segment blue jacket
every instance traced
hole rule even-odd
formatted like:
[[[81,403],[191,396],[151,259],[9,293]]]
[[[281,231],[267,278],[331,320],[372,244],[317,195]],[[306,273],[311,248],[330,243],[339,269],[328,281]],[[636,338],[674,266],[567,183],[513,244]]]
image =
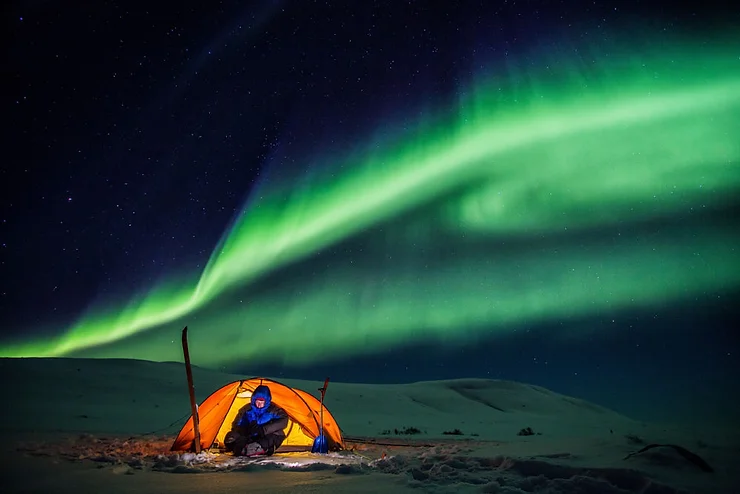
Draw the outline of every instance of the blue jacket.
[[[260,435],[266,436],[272,434],[285,435],[283,430],[288,424],[288,415],[284,410],[272,402],[271,393],[268,386],[264,385],[260,385],[254,391],[251,398],[251,406],[246,410],[238,421],[237,426],[243,430],[257,430]],[[260,397],[265,399],[265,406],[261,409],[254,406],[255,400]]]

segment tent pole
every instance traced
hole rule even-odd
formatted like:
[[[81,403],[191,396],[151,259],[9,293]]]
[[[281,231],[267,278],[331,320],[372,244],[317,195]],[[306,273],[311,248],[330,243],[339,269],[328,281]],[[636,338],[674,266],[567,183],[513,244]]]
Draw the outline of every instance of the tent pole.
[[[197,405],[195,397],[193,380],[187,339],[187,332],[188,328],[186,325],[182,331],[182,343],[186,370],[190,399],[193,422],[194,434],[194,450],[197,455],[201,452],[201,447],[198,411]]]

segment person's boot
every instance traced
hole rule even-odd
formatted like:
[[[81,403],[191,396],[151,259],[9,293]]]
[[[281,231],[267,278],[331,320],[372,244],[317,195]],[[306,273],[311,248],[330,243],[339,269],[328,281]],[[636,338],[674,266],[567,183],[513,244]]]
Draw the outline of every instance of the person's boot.
[[[243,455],[249,457],[261,456],[266,454],[266,452],[263,448],[259,443],[254,442],[246,445],[242,452]]]

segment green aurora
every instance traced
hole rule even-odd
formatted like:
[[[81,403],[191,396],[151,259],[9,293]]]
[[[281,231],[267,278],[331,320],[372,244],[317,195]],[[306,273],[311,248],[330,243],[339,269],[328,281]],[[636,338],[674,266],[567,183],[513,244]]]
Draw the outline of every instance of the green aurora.
[[[340,156],[322,156],[323,171],[263,189],[238,216],[213,251],[203,272],[163,281],[119,306],[94,307],[58,337],[7,343],[0,349],[1,356],[82,356],[180,360],[179,328],[190,325],[195,364],[214,365],[247,359],[307,362],[340,351],[346,354],[370,352],[413,341],[438,340],[457,342],[502,332],[518,324],[585,316],[694,298],[740,286],[739,231],[733,222],[714,213],[732,207],[740,189],[740,62],[737,49],[677,46],[669,53],[603,57],[597,62],[567,64],[542,61],[538,72],[513,69],[491,75],[460,97],[459,105],[410,131]]]

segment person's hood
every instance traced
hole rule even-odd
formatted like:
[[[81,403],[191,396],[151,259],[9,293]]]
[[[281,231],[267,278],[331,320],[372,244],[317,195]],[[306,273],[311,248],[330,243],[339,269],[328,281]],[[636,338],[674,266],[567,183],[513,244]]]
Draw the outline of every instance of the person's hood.
[[[271,393],[269,388],[265,385],[259,385],[252,394],[251,399],[252,409],[259,414],[260,414],[267,410],[271,403]],[[265,404],[264,408],[260,409],[254,406],[255,400],[260,397],[265,398]]]

